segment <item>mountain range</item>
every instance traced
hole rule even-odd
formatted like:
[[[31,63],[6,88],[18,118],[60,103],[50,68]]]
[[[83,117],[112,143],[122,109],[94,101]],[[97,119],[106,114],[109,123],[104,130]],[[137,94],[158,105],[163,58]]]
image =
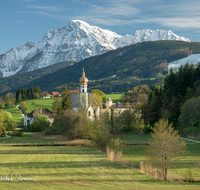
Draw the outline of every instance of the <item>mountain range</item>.
[[[133,35],[122,36],[110,31],[102,29],[96,26],[91,26],[87,23],[83,21],[77,20],[72,20],[68,25],[61,28],[48,31],[41,41],[37,42],[29,42],[19,47],[15,47],[4,54],[0,55],[0,77],[5,77],[17,74],[18,73],[29,72],[52,65],[60,62],[67,61],[79,62],[80,61],[90,57],[103,54],[111,50],[124,47],[141,42],[153,41],[162,40],[175,40],[179,41],[190,42],[190,40],[184,37],[180,37],[175,34],[170,30],[152,30],[148,29],[140,30],[136,31]]]
[[[170,67],[172,62],[185,58],[191,55],[200,54],[200,43],[195,42],[187,43],[189,42],[166,40],[162,40],[160,41],[151,41],[143,43],[139,43],[114,50],[109,51],[101,55],[93,56],[76,63],[67,61],[65,66],[63,62],[30,72],[22,73],[7,77],[0,78],[0,96],[10,92],[16,92],[17,88],[28,88],[39,85],[42,91],[61,91],[63,86],[66,85],[68,89],[79,89],[79,80],[84,66],[85,70],[86,76],[90,82],[88,85],[88,91],[97,88],[107,93],[112,92],[121,92],[140,84],[144,84],[151,85],[160,81],[153,80],[159,72],[165,76],[168,72],[168,67]],[[103,79],[105,80],[98,80]]]

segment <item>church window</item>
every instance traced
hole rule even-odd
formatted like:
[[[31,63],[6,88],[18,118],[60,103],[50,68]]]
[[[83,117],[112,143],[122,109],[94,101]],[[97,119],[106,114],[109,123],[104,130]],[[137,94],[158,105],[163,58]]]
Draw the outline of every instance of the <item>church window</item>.
[[[91,116],[91,112],[89,110],[88,115],[89,116]]]

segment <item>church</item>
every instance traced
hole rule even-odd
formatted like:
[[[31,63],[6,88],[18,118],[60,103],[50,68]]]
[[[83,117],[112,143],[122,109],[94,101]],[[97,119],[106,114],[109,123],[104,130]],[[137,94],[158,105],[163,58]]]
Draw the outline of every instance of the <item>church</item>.
[[[98,103],[92,98],[92,94],[87,92],[88,79],[85,76],[84,67],[83,69],[82,76],[79,80],[80,84],[80,91],[78,90],[69,90],[69,91],[71,94],[70,99],[71,97],[72,106],[74,111],[78,112],[80,108],[80,107],[84,109],[87,114],[88,118],[92,120],[93,122],[95,119],[95,114],[97,118],[98,117],[100,116],[100,106],[96,104]],[[53,121],[53,113],[47,109],[36,109],[30,113],[26,114],[24,117],[24,125],[26,128],[28,124],[29,125],[33,124],[34,120],[36,115],[40,114],[49,116],[49,120],[52,125]]]
[[[92,120],[92,122],[95,118],[95,114],[98,118],[100,115],[100,106],[93,104],[97,104],[92,97],[92,94],[87,92],[88,80],[86,76],[85,77],[84,67],[83,69],[82,76],[79,80],[80,84],[80,92],[76,90],[70,90],[71,96],[72,106],[74,111],[78,112],[79,108],[82,107],[86,111],[88,118]]]

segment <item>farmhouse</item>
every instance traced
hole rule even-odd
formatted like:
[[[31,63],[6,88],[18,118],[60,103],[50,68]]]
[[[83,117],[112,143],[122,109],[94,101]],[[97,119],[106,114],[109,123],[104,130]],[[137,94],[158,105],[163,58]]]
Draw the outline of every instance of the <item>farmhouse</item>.
[[[24,117],[24,126],[27,127],[28,125],[32,125],[36,116],[40,114],[42,115],[46,115],[50,118],[47,120],[51,123],[49,124],[52,124],[54,119],[53,118],[53,114],[50,110],[46,109],[36,109],[30,113],[27,113]]]
[[[41,98],[50,98],[52,97],[48,94],[44,95],[41,95]]]
[[[51,92],[50,96],[51,94],[51,97],[59,97],[60,96],[59,92]]]

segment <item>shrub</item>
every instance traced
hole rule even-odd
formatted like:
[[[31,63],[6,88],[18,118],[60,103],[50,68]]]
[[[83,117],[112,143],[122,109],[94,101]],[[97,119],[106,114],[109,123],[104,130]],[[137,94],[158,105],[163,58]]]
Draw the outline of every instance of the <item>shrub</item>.
[[[122,146],[124,143],[123,141],[118,138],[114,139],[111,139],[109,143],[109,146],[110,150],[119,151],[120,151]]]
[[[34,132],[41,132],[45,130],[50,124],[48,120],[49,117],[48,116],[39,114],[39,115],[36,116],[34,121],[32,125],[28,126],[28,130]]]
[[[76,113],[74,110],[65,110],[63,114],[62,115],[58,115],[55,117],[53,125],[46,128],[45,133],[45,134],[52,135],[65,135],[70,139],[82,139],[80,138],[86,139],[90,139],[92,138],[93,128],[91,121],[87,117],[85,112],[80,112]]]
[[[110,134],[111,128],[108,124],[109,123],[106,123],[105,119],[101,119],[103,118],[100,119],[95,121],[94,126],[95,124],[95,127],[93,135],[92,140],[94,144],[97,149],[105,152],[107,147],[108,146],[109,146],[110,141],[112,137],[112,136],[111,132]]]
[[[12,136],[12,132],[7,132],[7,135]]]
[[[22,136],[23,134],[23,132],[21,131],[14,131],[12,134],[12,136]]]
[[[25,114],[27,109],[27,105],[26,102],[21,102],[20,104],[20,108],[23,112]]]

